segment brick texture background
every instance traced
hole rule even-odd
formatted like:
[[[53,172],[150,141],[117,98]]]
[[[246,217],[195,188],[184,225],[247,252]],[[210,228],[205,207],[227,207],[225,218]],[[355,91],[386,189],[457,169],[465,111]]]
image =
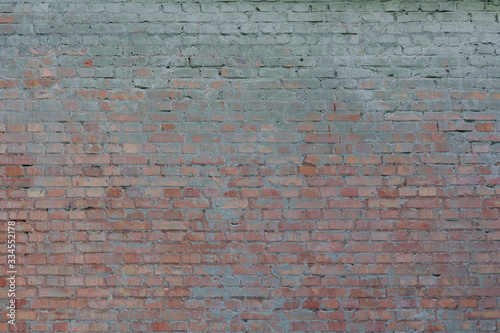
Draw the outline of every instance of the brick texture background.
[[[500,118],[499,6],[490,1],[411,1],[169,2],[33,1],[26,3],[4,0],[0,4],[0,220],[2,243],[0,294],[6,300],[6,221],[18,221],[18,331],[29,332],[330,332],[414,331],[483,332],[500,330],[499,182]],[[7,330],[4,307],[0,331]]]

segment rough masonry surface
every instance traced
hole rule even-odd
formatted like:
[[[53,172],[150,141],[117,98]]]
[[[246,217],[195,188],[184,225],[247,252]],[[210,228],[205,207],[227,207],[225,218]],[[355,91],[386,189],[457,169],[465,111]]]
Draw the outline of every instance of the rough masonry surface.
[[[0,294],[6,299],[6,222],[16,220],[18,269],[17,330],[24,332],[423,332],[483,332],[500,330],[499,176],[500,130],[500,7],[491,1],[162,1],[0,1],[0,220],[2,243]],[[9,330],[3,306],[1,331]]]

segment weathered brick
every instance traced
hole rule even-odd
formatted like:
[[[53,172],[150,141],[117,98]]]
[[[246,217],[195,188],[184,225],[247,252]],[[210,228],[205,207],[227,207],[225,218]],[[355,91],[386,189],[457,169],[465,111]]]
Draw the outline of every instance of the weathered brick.
[[[237,332],[242,331],[361,332],[384,331],[497,331],[499,326],[497,276],[500,204],[498,197],[499,112],[498,1],[387,1],[381,2],[225,1],[166,3],[155,0],[134,2],[44,3],[28,0],[22,3],[0,5],[0,31],[5,45],[0,66],[0,220],[3,226],[15,219],[19,266],[18,331],[153,331]],[[71,322],[75,318],[88,318],[88,322]]]

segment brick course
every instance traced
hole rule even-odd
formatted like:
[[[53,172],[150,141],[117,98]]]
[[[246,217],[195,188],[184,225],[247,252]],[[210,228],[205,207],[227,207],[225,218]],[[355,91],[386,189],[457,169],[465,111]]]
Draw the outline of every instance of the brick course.
[[[500,38],[499,7],[496,1],[192,1],[180,2],[146,1],[33,1],[21,2],[6,0],[0,4],[0,220],[3,255],[6,251],[7,220],[17,220],[18,299],[17,330],[25,332],[339,332],[483,332],[500,330],[500,176]],[[0,295],[6,300],[6,255],[1,256]],[[0,331],[7,331],[7,323],[2,320]]]

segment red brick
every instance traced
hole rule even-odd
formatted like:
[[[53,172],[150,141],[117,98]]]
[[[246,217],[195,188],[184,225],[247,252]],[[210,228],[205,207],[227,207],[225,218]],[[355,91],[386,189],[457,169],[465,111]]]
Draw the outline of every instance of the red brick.
[[[156,143],[160,143],[179,142],[184,142],[184,136],[180,134],[174,133],[154,133],[149,140],[149,142]]]
[[[169,326],[170,328],[170,326],[168,322],[154,322],[152,323],[151,324],[151,331],[154,332],[170,332]]]
[[[484,123],[482,124],[477,124],[476,127],[477,131],[484,132],[494,132],[494,123]]]
[[[112,100],[114,99],[121,100],[131,100],[144,99],[144,92],[140,91],[127,91],[123,92],[108,92],[106,97]]]
[[[120,165],[121,164],[146,164],[147,160],[144,156],[140,156],[120,155],[116,155],[112,156],[112,163]]]
[[[452,98],[457,99],[481,99],[479,100],[485,99],[488,97],[488,93],[476,92],[478,91],[474,92],[466,92],[460,93],[452,92]]]
[[[179,188],[167,188],[165,189],[164,190],[163,195],[166,197],[182,197],[182,190]]]
[[[315,166],[299,166],[299,173],[303,174],[304,175],[315,175],[317,170]]]

